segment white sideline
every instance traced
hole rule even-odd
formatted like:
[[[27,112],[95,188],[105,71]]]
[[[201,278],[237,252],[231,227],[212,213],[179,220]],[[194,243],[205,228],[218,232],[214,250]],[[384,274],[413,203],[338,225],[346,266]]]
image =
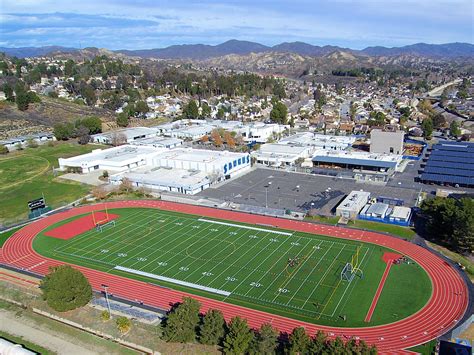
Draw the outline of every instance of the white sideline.
[[[259,228],[248,226],[223,222],[211,220],[201,218],[197,221],[211,223],[223,225],[236,227],[240,228],[253,230],[260,231],[277,234],[290,236],[293,234],[291,233],[278,231],[267,229]]]
[[[120,266],[115,266],[114,269],[131,273],[151,278],[176,284],[193,288],[225,296],[227,297],[231,295],[231,292],[221,290],[200,285],[188,282],[167,277],[153,274],[146,272],[141,271]]]

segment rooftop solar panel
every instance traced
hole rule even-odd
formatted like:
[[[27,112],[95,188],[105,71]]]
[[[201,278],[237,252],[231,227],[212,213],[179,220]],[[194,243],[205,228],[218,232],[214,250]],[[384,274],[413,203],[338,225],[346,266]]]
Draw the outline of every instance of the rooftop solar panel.
[[[446,168],[442,167],[438,167],[427,166],[424,170],[425,173],[439,174],[443,174],[448,175],[457,176],[474,177],[474,170],[456,169]]]
[[[467,157],[456,157],[448,156],[436,155],[432,155],[429,157],[429,161],[432,160],[439,161],[454,162],[468,164],[474,164],[474,157],[471,158]]]
[[[431,153],[431,155],[436,156],[445,156],[464,157],[474,157],[474,152],[470,152],[450,151],[444,151],[436,150]]]
[[[471,186],[474,186],[474,178],[465,177],[453,176],[444,175],[438,174],[423,173],[421,176],[421,180],[442,183],[446,183],[459,184]]]
[[[426,162],[426,167],[437,167],[455,169],[474,170],[474,164],[470,164],[455,162],[449,162],[433,160],[428,160],[427,164]]]

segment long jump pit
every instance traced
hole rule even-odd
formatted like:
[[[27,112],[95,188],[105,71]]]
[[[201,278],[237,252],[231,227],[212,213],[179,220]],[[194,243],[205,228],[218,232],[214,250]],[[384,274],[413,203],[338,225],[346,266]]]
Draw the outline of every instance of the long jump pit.
[[[75,220],[50,230],[44,233],[47,236],[60,239],[67,240],[75,237],[76,236],[93,229],[97,227],[97,221],[100,221],[101,224],[109,222],[119,217],[119,215],[98,211],[91,214],[86,215]]]

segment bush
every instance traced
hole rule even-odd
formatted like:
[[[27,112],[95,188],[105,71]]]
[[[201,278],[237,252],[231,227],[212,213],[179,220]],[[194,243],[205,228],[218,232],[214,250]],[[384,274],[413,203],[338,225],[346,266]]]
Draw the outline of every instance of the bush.
[[[101,320],[105,322],[109,320],[110,320],[111,316],[109,312],[106,310],[105,310],[101,312]]]
[[[28,138],[27,143],[28,148],[37,148],[39,146],[37,141],[33,139],[29,139]]]
[[[131,328],[132,324],[131,321],[127,317],[121,316],[122,317],[118,317],[116,320],[117,329],[123,334],[127,333]]]
[[[0,145],[0,154],[5,155],[6,153],[7,155],[9,151],[8,148],[2,145]]]
[[[50,268],[50,273],[41,281],[40,286],[43,293],[43,297],[47,302],[50,307],[57,311],[62,312],[72,310],[86,305],[92,299],[92,289],[87,279],[79,270],[75,269],[68,265],[61,265],[61,266]]]

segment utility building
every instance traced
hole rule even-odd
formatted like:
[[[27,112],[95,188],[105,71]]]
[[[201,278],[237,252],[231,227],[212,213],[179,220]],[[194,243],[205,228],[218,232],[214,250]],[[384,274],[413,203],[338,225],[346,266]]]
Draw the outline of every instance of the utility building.
[[[364,206],[368,203],[370,196],[370,192],[360,191],[352,191],[339,205],[336,209],[336,215],[349,219],[356,219],[359,213]]]
[[[371,153],[392,154],[402,155],[403,153],[404,131],[399,131],[391,132],[378,129],[373,129],[371,132],[371,138],[370,151]]]

